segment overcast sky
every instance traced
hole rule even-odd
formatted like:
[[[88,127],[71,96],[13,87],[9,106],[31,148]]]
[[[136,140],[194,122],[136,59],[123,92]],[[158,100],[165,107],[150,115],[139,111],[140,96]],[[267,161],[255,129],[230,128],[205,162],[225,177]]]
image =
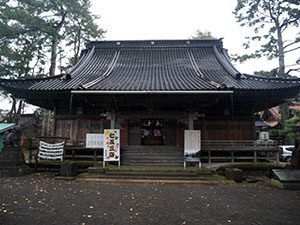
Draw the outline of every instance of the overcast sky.
[[[253,32],[248,28],[240,27],[232,13],[235,8],[237,0],[91,0],[93,13],[101,16],[99,22],[100,26],[106,30],[105,40],[129,40],[152,39],[186,39],[191,37],[197,29],[211,31],[214,37],[220,38],[224,38],[224,47],[228,49],[230,54],[238,53],[239,54],[246,53],[242,46],[245,37]],[[248,62],[241,65],[234,64],[243,73],[251,74],[255,71],[264,70],[270,70],[277,67],[277,61],[269,61],[262,59]],[[287,65],[295,62],[295,53],[293,59],[287,58]]]

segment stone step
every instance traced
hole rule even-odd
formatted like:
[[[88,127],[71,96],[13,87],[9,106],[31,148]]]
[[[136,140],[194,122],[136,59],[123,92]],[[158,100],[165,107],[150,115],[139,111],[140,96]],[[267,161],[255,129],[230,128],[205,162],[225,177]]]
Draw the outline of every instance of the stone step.
[[[122,162],[122,165],[126,165],[139,166],[183,166],[183,162],[155,162],[149,161],[143,162],[135,161],[137,162],[131,161],[133,162]]]
[[[176,166],[177,169],[173,171],[164,171],[163,169],[159,170],[140,170],[134,168],[142,168],[140,167],[132,167],[130,171],[126,170],[114,171],[105,170],[104,168],[99,168],[99,170],[96,168],[89,168],[89,173],[94,174],[93,177],[101,178],[114,179],[151,179],[162,180],[166,179],[177,180],[213,180],[217,179],[211,171],[206,169],[203,169],[195,171],[181,170],[177,170],[181,167]],[[149,169],[150,167],[146,167]]]
[[[121,150],[121,163],[125,165],[145,165],[150,166],[148,165],[163,166],[161,165],[170,166],[179,166],[183,165],[183,149],[175,146],[129,146]]]

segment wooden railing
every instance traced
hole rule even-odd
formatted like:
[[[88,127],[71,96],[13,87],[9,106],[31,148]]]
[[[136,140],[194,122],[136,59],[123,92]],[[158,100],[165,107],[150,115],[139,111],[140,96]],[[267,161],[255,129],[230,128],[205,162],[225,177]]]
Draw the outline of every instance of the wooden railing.
[[[72,146],[66,144],[65,149],[65,153],[64,155],[65,159],[75,160],[83,160],[94,161],[94,162],[98,161],[102,161],[103,157],[103,149],[94,149],[82,147]],[[36,159],[38,152],[38,144],[40,140],[42,140],[51,143],[55,143],[59,141],[67,141],[68,139],[69,138],[59,137],[46,137],[42,136],[44,137],[36,137],[33,142],[31,147],[29,148],[28,149],[28,158],[27,162],[30,164],[32,163],[36,163]]]
[[[261,159],[268,160],[275,160],[279,163],[279,151],[277,146],[277,142],[273,141],[261,141],[241,140],[243,141],[237,140],[202,140],[202,149],[201,149],[203,153],[201,157],[203,159],[207,159],[208,163],[212,163],[213,160],[230,160],[233,164],[237,160],[251,160],[255,162]]]

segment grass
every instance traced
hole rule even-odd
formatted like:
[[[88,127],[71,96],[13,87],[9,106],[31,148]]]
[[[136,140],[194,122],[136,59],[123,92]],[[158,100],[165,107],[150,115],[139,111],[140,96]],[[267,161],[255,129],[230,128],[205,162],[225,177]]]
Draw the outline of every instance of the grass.
[[[278,168],[284,168],[286,164],[285,163],[263,162],[251,163],[247,162],[249,163],[242,163],[228,164],[224,164],[220,166],[219,165],[219,169],[223,170],[226,168],[237,168],[247,170],[266,170]]]

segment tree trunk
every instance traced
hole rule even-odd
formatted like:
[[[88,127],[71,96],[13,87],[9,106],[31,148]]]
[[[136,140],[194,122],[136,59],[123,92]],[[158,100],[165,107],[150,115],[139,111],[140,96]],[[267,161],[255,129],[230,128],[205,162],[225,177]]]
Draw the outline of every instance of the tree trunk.
[[[276,23],[277,32],[278,42],[278,52],[279,68],[278,73],[279,77],[284,77],[286,76],[285,71],[285,63],[284,58],[285,60],[284,53],[284,48],[283,43],[282,32],[280,27],[279,24]]]
[[[49,75],[50,77],[55,75],[56,64],[57,54],[58,39],[56,35],[55,35],[52,40],[51,49],[51,58],[50,62],[51,64],[49,70]]]
[[[47,135],[48,123],[49,115],[49,111],[45,109],[43,109],[43,113],[42,126],[41,136],[45,136]]]
[[[24,103],[21,99],[18,106],[18,108],[15,114],[14,113],[13,122],[16,124],[18,124],[22,111],[23,107],[23,103]]]
[[[282,31],[278,21],[276,21],[275,24],[276,24],[278,43],[278,61],[279,59],[278,76],[280,77],[284,77],[286,76],[285,71],[285,63],[284,59],[285,59],[283,42]],[[281,123],[283,128],[285,127],[286,120],[289,119],[290,115],[289,114],[289,107],[287,101],[280,106],[281,119]]]
[[[288,103],[287,102],[283,102],[285,103],[281,104],[280,108],[281,118],[281,122],[283,129],[285,126],[286,120],[288,120],[290,116]]]

